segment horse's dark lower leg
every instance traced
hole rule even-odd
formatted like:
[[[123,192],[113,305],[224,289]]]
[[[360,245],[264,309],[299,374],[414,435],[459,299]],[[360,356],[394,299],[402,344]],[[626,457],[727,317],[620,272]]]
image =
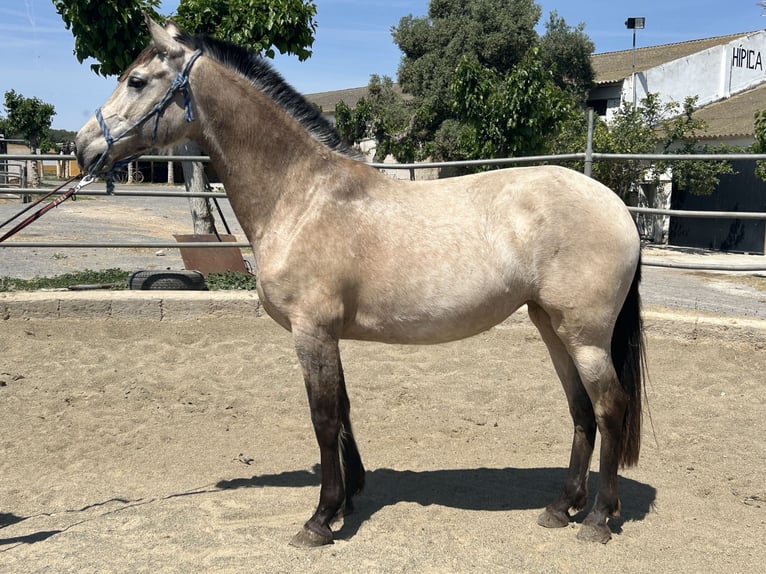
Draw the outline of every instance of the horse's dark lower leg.
[[[587,505],[587,480],[591,458],[594,447],[596,431],[595,419],[590,401],[584,391],[572,397],[568,394],[570,405],[570,411],[574,424],[573,439],[567,478],[563,490],[557,499],[547,506],[545,510],[537,520],[540,525],[551,528],[568,526],[570,520],[569,509],[579,511]]]
[[[538,519],[540,525],[550,528],[566,527],[570,523],[569,509],[581,510],[587,504],[587,480],[590,463],[595,441],[596,423],[591,401],[583,385],[576,367],[568,352],[553,328],[549,315],[535,303],[529,303],[528,308],[530,317],[538,329],[548,349],[555,369],[561,381],[567,397],[574,428],[572,447],[567,478],[563,489],[558,498],[548,505]]]
[[[619,516],[620,506],[617,486],[620,457],[622,422],[626,405],[626,399],[620,391],[614,391],[612,399],[603,402],[609,406],[603,409],[597,404],[598,416],[598,426],[601,436],[599,479],[599,489],[593,507],[585,519],[578,534],[579,539],[605,543],[611,539],[611,532],[607,524],[608,518]]]
[[[342,422],[339,439],[342,470],[344,471],[345,501],[344,514],[350,514],[353,510],[352,497],[358,494],[363,490],[365,482],[365,470],[353,434],[350,418],[350,402],[348,398],[343,371],[341,366],[340,371],[341,397],[341,410]]]
[[[302,530],[293,538],[291,544],[299,546],[318,546],[332,543],[332,533],[330,523],[346,501],[340,450],[341,429],[344,421],[348,419],[348,401],[344,388],[337,340],[322,331],[315,330],[308,333],[294,331],[296,351],[303,370],[313,425],[320,450],[321,482],[319,503],[313,515],[305,524]]]

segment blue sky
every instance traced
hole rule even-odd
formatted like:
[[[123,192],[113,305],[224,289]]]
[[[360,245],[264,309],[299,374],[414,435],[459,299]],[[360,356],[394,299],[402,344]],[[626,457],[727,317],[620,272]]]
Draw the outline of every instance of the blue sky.
[[[49,0],[0,0],[0,99],[7,90],[13,89],[27,97],[36,97],[55,106],[54,128],[77,130],[114,89],[116,79],[97,77],[86,64],[79,64],[73,54],[73,39]],[[371,73],[395,77],[401,54],[392,41],[390,30],[405,15],[421,16],[427,14],[428,0],[316,0],[318,25],[313,58],[300,64],[295,57],[277,57],[276,66],[291,84],[305,94],[367,85]],[[646,0],[642,2],[613,0],[537,0],[543,10],[542,22],[546,21],[549,12],[554,9],[571,24],[585,23],[587,33],[595,43],[597,53],[631,48],[632,36],[623,24],[628,16],[646,17],[646,29],[638,32],[637,46],[657,45],[766,28],[766,20],[755,0]],[[175,1],[163,1],[161,13],[171,14],[179,2]]]

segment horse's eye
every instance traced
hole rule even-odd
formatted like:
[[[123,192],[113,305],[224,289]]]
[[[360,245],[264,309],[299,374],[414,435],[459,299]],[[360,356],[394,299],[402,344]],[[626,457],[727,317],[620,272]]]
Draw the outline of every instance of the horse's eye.
[[[147,81],[142,78],[138,76],[130,76],[127,83],[130,88],[141,89],[146,86]]]

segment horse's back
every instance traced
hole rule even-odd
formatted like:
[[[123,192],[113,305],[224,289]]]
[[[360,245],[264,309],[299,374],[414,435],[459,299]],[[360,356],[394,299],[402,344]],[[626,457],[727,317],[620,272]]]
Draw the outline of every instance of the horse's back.
[[[604,272],[603,267],[619,267],[620,260],[624,260],[626,267],[634,266],[637,259],[640,243],[634,221],[621,199],[606,186],[576,171],[556,166],[542,166],[500,170],[434,182],[412,192],[428,196],[428,185],[432,188],[439,206],[422,209],[427,212],[442,211],[435,221],[447,226],[450,220],[459,221],[467,234],[478,234],[487,244],[487,250],[508,264],[525,266],[537,278],[553,272],[580,274],[587,271],[591,262],[594,272]]]

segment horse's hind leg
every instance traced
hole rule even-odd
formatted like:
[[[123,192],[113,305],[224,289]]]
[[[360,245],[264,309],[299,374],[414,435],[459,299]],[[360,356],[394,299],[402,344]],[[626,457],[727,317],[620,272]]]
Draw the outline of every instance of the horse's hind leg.
[[[578,480],[587,476],[586,461],[584,454],[592,451],[595,432],[593,421],[601,436],[599,470],[599,489],[593,506],[583,522],[577,537],[581,539],[605,543],[611,539],[611,532],[607,524],[608,519],[619,515],[620,505],[617,489],[617,474],[622,450],[623,428],[629,397],[619,382],[612,360],[609,343],[600,340],[603,336],[594,335],[601,327],[595,327],[590,334],[582,322],[578,321],[577,335],[570,335],[566,328],[560,328],[557,333],[566,347],[579,375],[580,384],[575,397],[569,396],[570,405],[575,423],[575,437],[572,454],[574,464],[570,466],[570,482],[574,477],[574,473],[579,469]],[[562,505],[569,500],[566,493],[558,502]],[[585,407],[588,398],[592,407]],[[582,441],[577,439],[582,431]],[[581,450],[578,456],[578,442]],[[557,509],[554,502],[553,511]]]
[[[557,499],[547,506],[537,520],[540,525],[551,528],[568,526],[570,520],[569,509],[579,510],[585,507],[587,500],[587,480],[591,458],[594,447],[596,428],[596,421],[591,401],[581,380],[576,366],[563,343],[555,331],[548,314],[536,304],[528,303],[529,316],[538,329],[547,347],[555,369],[565,390],[574,427],[573,439],[568,474],[563,490]]]
[[[611,532],[607,524],[609,518],[619,516],[620,506],[617,484],[622,445],[623,423],[629,400],[627,395],[620,385],[609,353],[605,350],[595,347],[582,349],[574,354],[582,372],[592,373],[593,377],[583,382],[591,398],[600,436],[599,489],[593,507],[583,522],[577,537],[584,540],[606,543],[611,539]]]
[[[350,404],[345,385],[345,380],[342,368],[339,362],[339,367],[341,394],[341,428],[339,438],[341,462],[346,496],[344,506],[341,510],[345,514],[350,514],[353,510],[352,497],[358,494],[363,490],[365,482],[365,470],[354,438],[350,418]]]
[[[337,340],[324,330],[319,328],[300,330],[294,326],[293,330],[296,350],[304,375],[313,425],[320,450],[321,482],[319,503],[313,515],[290,543],[297,546],[318,546],[332,543],[333,539],[330,523],[343,507],[348,504],[352,495],[361,490],[364,482],[364,469],[351,430],[349,416],[349,403],[345,388]],[[344,486],[344,478],[349,479],[349,489]]]

